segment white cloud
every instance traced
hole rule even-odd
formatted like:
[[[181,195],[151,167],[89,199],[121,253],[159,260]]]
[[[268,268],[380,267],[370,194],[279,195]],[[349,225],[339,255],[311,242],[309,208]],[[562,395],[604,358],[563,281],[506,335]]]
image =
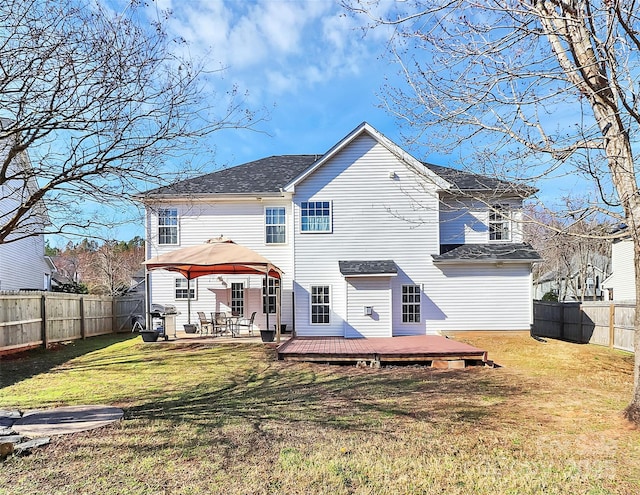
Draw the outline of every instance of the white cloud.
[[[357,22],[353,17],[347,16],[338,2],[334,0],[258,0],[254,2],[227,0],[193,0],[189,2],[173,2],[169,0],[161,0],[147,8],[149,16],[157,18],[158,9],[165,8],[172,10],[168,26],[169,36],[187,39],[189,55],[205,61],[211,71],[226,66],[231,77],[242,88],[254,93],[278,95],[303,90],[305,86],[325,83],[337,76],[357,73],[367,62],[364,57],[368,52],[366,41],[356,28]]]

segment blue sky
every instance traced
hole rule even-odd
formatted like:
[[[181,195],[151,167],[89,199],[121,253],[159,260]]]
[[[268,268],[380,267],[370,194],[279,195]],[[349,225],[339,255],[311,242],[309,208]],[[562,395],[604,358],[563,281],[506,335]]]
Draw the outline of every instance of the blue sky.
[[[380,96],[384,82],[396,78],[399,69],[385,57],[388,34],[382,30],[364,34],[361,28],[366,19],[356,19],[347,13],[337,0],[188,0],[159,0],[147,6],[145,12],[150,21],[156,19],[164,12],[171,12],[166,24],[168,36],[185,38],[189,56],[205,62],[206,69],[219,72],[207,79],[216,95],[223,96],[234,85],[247,96],[246,104],[250,109],[266,112],[267,119],[257,125],[256,132],[245,130],[221,131],[212,135],[194,154],[198,155],[195,160],[207,171],[236,165],[270,155],[325,152],[360,123],[366,121],[398,144],[403,145],[399,130],[392,116],[381,107]],[[139,220],[107,234],[123,240],[143,233],[143,223]],[[417,157],[446,165],[447,159],[432,153],[416,153]],[[116,10],[127,11],[128,0],[111,0],[111,5]]]
[[[355,17],[346,12],[337,0],[156,0],[145,7],[143,12],[151,22],[166,12],[170,12],[166,25],[169,36],[185,38],[189,55],[205,63],[206,69],[218,72],[206,79],[218,96],[223,96],[233,86],[248,94],[246,104],[250,109],[267,112],[267,120],[259,124],[256,132],[245,130],[222,131],[214,134],[197,149],[193,150],[194,160],[207,172],[272,155],[325,152],[361,122],[365,120],[417,158],[446,166],[453,166],[455,158],[424,149],[411,149],[404,144],[398,122],[382,106],[384,83],[399,84],[398,68],[387,56],[388,31],[382,28],[364,33],[362,27],[367,19]],[[143,219],[139,217],[127,225],[107,233],[109,237],[124,239],[143,234]],[[106,0],[115,10],[126,11],[130,0]],[[393,2],[383,0],[377,8],[383,11]]]

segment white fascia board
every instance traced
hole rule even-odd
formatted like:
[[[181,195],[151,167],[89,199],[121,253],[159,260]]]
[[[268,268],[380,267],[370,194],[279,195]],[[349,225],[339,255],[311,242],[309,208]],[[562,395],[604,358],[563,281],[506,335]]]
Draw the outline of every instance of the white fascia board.
[[[346,279],[355,278],[378,278],[397,277],[397,273],[378,273],[374,274],[355,274],[344,275],[342,276]]]
[[[223,202],[246,201],[252,199],[258,201],[265,199],[272,199],[291,198],[292,194],[285,192],[268,192],[266,193],[249,193],[227,194],[207,194],[191,195],[187,194],[181,195],[170,194],[149,196],[150,197],[136,196],[133,198],[144,204],[149,204],[162,202],[165,203],[205,202],[218,201]]]
[[[483,264],[489,264],[502,265],[511,264],[509,265],[518,264],[527,264],[531,265],[538,262],[543,260],[526,260],[522,259],[518,260],[498,260],[494,259],[476,260],[468,260],[466,259],[462,260],[458,259],[456,260],[432,260],[433,263],[437,265],[455,265],[453,264],[462,265],[467,265],[472,264],[476,265]]]
[[[380,144],[415,171],[426,175],[432,183],[442,190],[446,190],[451,188],[451,184],[436,174],[431,171],[420,162],[366,122],[363,122],[327,152],[311,167],[304,173],[285,186],[284,191],[293,193],[296,185],[303,181],[325,163],[346,147],[357,137],[366,132]]]

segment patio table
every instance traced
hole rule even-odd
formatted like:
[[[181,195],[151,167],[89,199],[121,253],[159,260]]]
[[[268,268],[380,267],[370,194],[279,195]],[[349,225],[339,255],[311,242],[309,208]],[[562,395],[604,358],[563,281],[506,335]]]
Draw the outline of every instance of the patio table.
[[[231,331],[232,337],[235,337],[239,335],[239,331],[238,322],[240,318],[240,316],[236,315],[230,315],[232,316],[227,316],[226,320],[226,324],[227,328]]]

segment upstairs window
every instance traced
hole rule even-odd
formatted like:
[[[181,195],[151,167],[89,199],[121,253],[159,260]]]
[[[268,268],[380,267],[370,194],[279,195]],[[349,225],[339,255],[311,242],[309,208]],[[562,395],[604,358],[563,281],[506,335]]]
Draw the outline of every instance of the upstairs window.
[[[508,205],[494,205],[489,214],[489,239],[492,241],[509,241],[511,238],[511,227],[510,214]]]
[[[265,209],[265,233],[266,237],[265,242],[268,244],[282,244],[286,243],[286,212],[284,207],[269,207]]]
[[[311,233],[314,232],[331,232],[331,202],[327,201],[310,201],[310,202],[301,202],[301,232]]]
[[[172,209],[158,209],[158,244],[171,245],[178,245],[178,216],[177,209],[170,208]]]

